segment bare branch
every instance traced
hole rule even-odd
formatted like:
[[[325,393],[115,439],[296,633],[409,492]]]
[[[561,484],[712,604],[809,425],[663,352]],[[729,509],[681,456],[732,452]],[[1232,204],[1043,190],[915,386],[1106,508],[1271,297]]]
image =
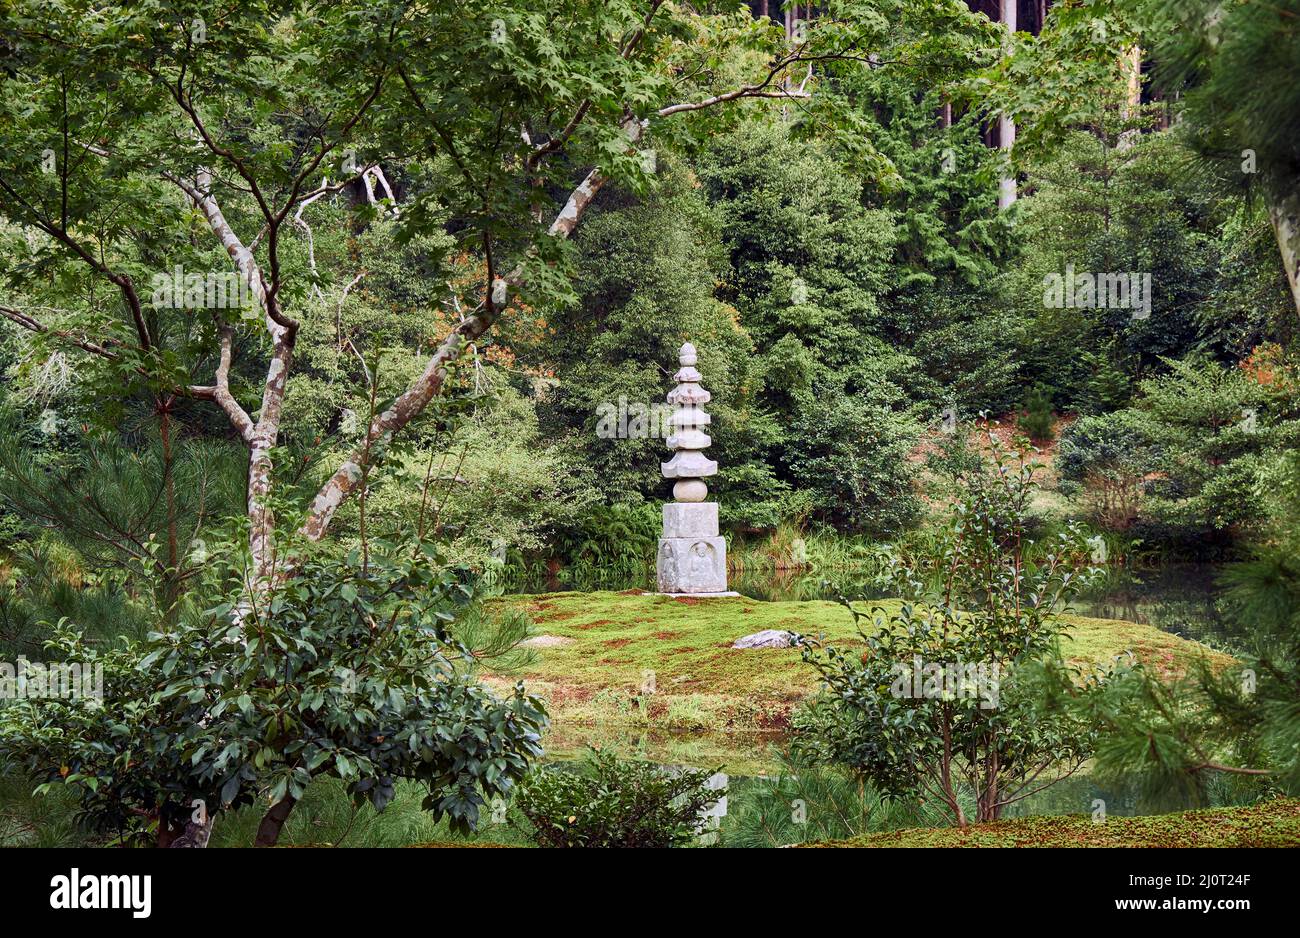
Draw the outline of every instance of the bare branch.
[[[546,156],[561,149],[584,119],[590,108],[591,104],[590,100],[584,100],[562,130],[545,143],[537,146],[526,160],[525,167],[530,171],[534,170]]]
[[[344,331],[342,317],[343,308],[346,300],[351,291],[367,274],[364,270],[345,286],[339,298],[337,306],[336,327],[341,343],[346,343],[357,357],[363,370],[368,387],[373,388],[374,382],[371,372],[363,356],[349,334]]]
[[[9,307],[0,306],[0,314],[16,324],[32,332],[54,336],[88,352],[112,360],[117,360],[119,356],[104,346],[74,335],[66,330],[54,330],[25,313]]]
[[[204,215],[210,227],[231,259],[266,315],[268,328],[274,338],[286,331],[295,332],[299,324],[274,309],[262,271],[251,250],[244,245],[226,219],[212,192],[212,178],[209,170],[201,169],[194,184],[165,170],[162,175],[185,192]]]
[[[215,373],[216,384],[212,386],[191,386],[188,390],[192,396],[213,401],[220,406],[244,442],[251,443],[253,439],[254,425],[250,417],[231,395],[228,380],[231,363],[234,331],[229,325],[221,324],[220,329],[220,361]]]
[[[4,179],[0,178],[0,189],[27,211],[36,226],[63,244],[86,263],[118,287],[130,311],[142,351],[148,351],[152,346],[151,337],[143,316],[143,308],[130,276],[116,272],[82,245],[63,228],[55,224],[10,186]]]
[[[764,87],[749,85],[735,90],[695,102],[680,103],[660,109],[656,114],[660,117],[666,117],[678,113],[700,110],[743,98],[804,99],[812,98],[811,93],[801,90],[768,89]]]
[[[545,143],[537,146],[526,160],[525,167],[530,172],[534,170],[546,156],[561,149],[576,130],[590,110],[591,101],[587,99],[580,104],[575,113],[560,132]],[[650,8],[639,27],[620,48],[620,56],[628,60],[636,51],[649,28],[651,21],[665,0],[652,0]]]
[[[372,445],[376,439],[389,437],[418,416],[441,389],[446,378],[448,366],[459,357],[467,346],[489,330],[506,304],[493,303],[479,306],[455,328],[439,346],[420,375],[388,408],[372,420],[364,441],[322,486],[315,497],[300,532],[310,540],[319,540],[325,533],[336,510],[361,481],[365,447]],[[566,238],[570,236],[608,178],[594,168],[573,191],[547,231],[552,237]],[[629,116],[622,122],[631,146],[639,140],[646,126],[645,122]],[[521,264],[502,278],[509,287],[517,286],[525,275],[525,266]]]

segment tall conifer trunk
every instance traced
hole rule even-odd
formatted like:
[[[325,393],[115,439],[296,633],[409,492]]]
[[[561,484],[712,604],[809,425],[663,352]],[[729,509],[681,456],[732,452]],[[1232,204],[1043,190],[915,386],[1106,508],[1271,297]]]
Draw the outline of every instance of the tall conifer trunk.
[[[1015,202],[1017,197],[1017,186],[1014,172],[1008,164],[1007,174],[1000,180],[998,205],[1000,209],[1005,209]],[[1011,149],[1014,145],[1016,134],[1016,127],[1013,119],[1005,113],[999,117],[999,146],[1005,153],[1009,162]],[[1010,37],[1017,29],[1017,0],[1000,0],[1000,20],[1007,30],[1008,50],[1010,45]]]

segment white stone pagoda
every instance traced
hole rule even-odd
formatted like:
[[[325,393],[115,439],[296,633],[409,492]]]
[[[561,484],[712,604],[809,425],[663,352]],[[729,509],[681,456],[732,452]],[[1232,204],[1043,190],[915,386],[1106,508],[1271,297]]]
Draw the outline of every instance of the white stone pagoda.
[[[703,454],[712,441],[703,428],[709,426],[712,417],[700,407],[711,399],[709,392],[701,387],[701,374],[696,370],[697,352],[689,341],[679,351],[680,368],[674,376],[676,385],[666,398],[674,409],[669,419],[670,434],[666,444],[675,454],[660,467],[665,478],[674,480],[673,493],[675,501],[663,505],[663,530],[657,557],[657,582],[660,593],[701,597],[738,594],[726,591],[726,539],[719,535],[717,502],[705,502],[708,490],[704,479],[717,473],[717,463]]]

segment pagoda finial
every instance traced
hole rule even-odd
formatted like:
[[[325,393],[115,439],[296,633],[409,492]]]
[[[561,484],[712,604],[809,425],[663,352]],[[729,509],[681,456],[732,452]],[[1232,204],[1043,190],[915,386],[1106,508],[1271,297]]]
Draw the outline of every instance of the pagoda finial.
[[[708,490],[703,478],[717,474],[717,463],[704,456],[703,452],[711,443],[711,438],[701,429],[711,424],[711,417],[700,405],[707,403],[712,397],[700,384],[701,376],[695,367],[698,355],[693,345],[688,341],[678,350],[681,367],[673,377],[677,384],[667,397],[667,401],[675,407],[669,418],[670,434],[667,440],[668,449],[676,451],[671,459],[661,466],[663,477],[676,480],[673,490],[674,497],[679,502],[703,502],[707,496]]]

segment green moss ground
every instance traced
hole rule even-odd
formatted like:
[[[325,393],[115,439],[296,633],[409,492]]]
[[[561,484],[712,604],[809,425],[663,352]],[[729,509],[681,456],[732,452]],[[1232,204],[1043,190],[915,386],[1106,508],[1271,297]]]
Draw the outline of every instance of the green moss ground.
[[[817,843],[805,846],[864,848],[893,847],[1300,847],[1300,799],[1279,799],[1251,806],[1208,809],[1153,816],[1129,817],[1112,816],[1100,824],[1085,815],[1039,816],[1015,819],[964,828],[911,829],[866,835],[848,840]]]
[[[507,597],[492,602],[525,610],[534,621],[534,633],[567,640],[565,644],[534,649],[536,660],[520,674],[530,691],[546,698],[557,726],[612,724],[699,734],[721,730],[781,730],[795,705],[817,690],[816,674],[794,649],[737,650],[730,647],[739,637],[766,629],[784,629],[812,636],[821,635],[843,647],[862,646],[848,611],[833,602],[763,602],[741,597],[698,600],[631,591],[623,592],[561,593]],[[1129,650],[1160,673],[1179,673],[1199,654],[1225,663],[1230,659],[1199,644],[1147,626],[1124,621],[1065,616],[1070,628],[1065,652],[1078,663],[1098,663]],[[647,695],[640,692],[648,671],[654,674],[655,693]]]

